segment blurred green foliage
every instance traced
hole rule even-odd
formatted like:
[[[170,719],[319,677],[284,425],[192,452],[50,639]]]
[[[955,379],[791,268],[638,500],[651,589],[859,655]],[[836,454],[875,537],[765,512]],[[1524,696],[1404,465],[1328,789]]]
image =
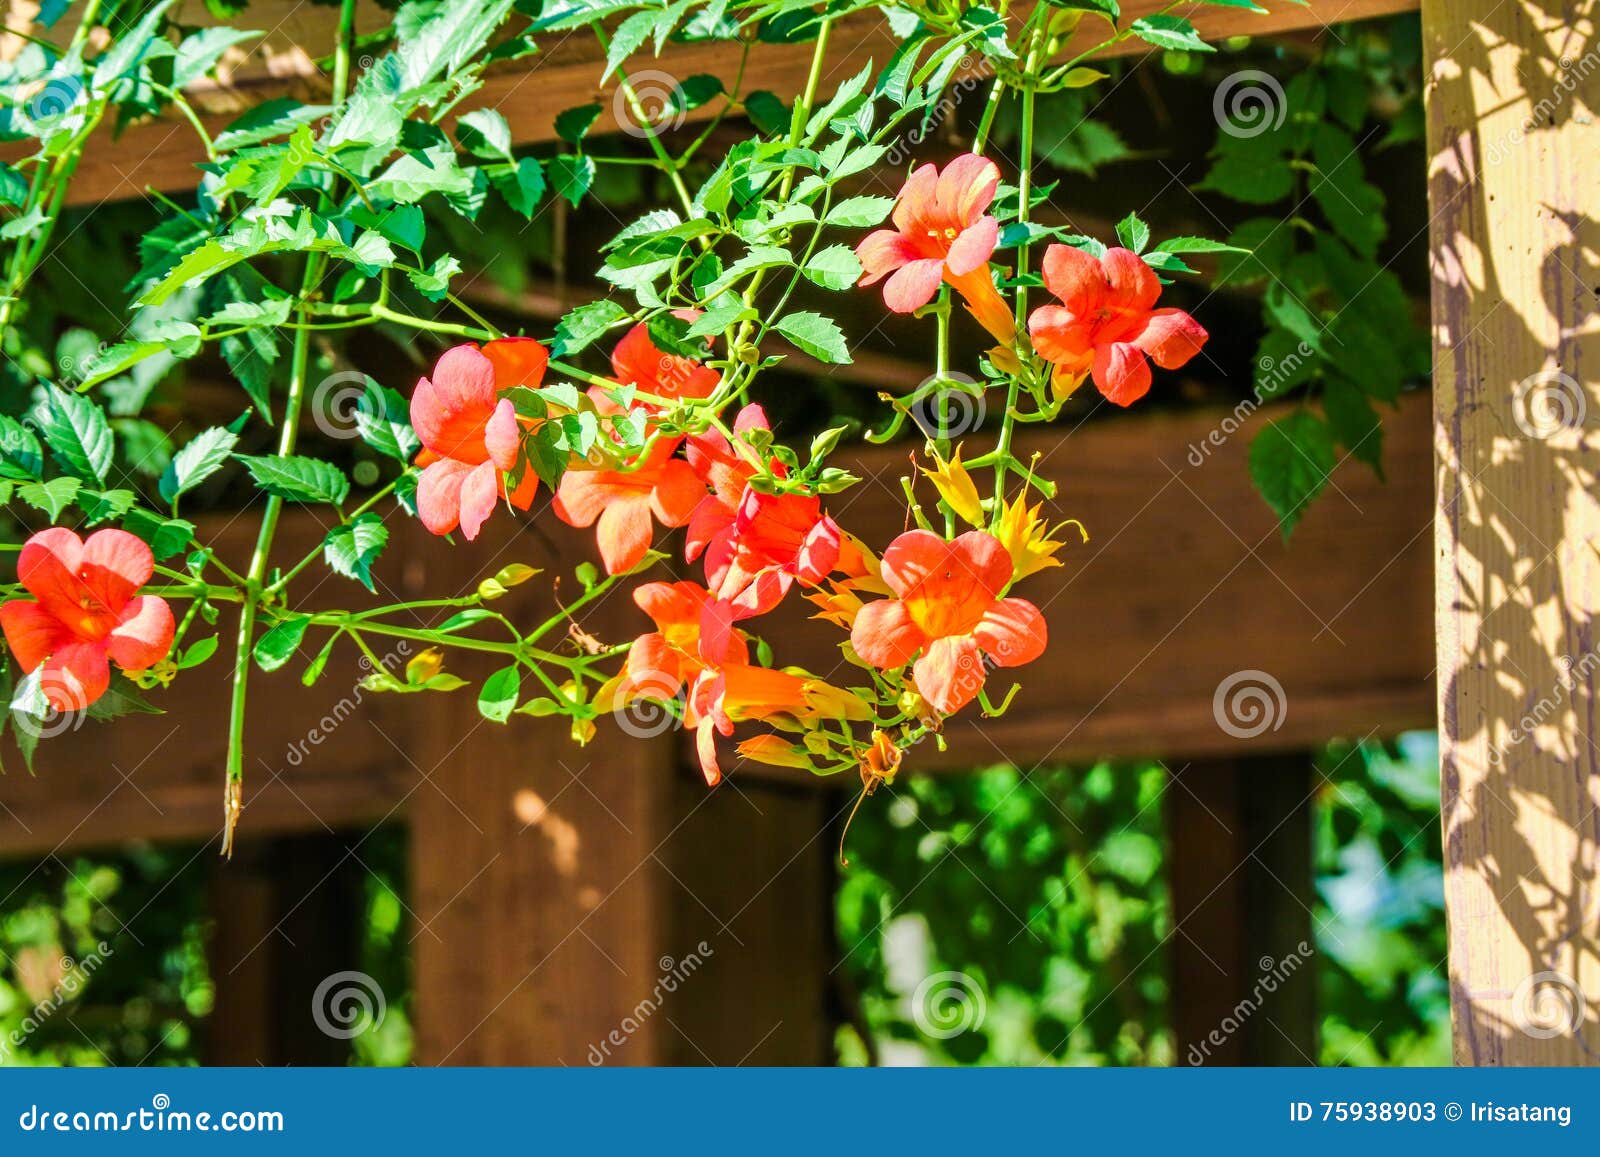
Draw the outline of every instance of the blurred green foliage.
[[[1168,778],[1161,764],[1101,765],[1086,770],[994,768],[971,775],[910,778],[862,809],[848,838],[852,864],[839,889],[836,916],[852,1018],[836,1035],[841,1064],[1172,1064],[1176,1061],[1169,1023],[1166,943],[1172,928],[1161,798]],[[1435,736],[1418,733],[1392,746],[1334,744],[1318,758],[1323,780],[1314,809],[1322,1063],[1356,1065],[1449,1064],[1450,1055]]]

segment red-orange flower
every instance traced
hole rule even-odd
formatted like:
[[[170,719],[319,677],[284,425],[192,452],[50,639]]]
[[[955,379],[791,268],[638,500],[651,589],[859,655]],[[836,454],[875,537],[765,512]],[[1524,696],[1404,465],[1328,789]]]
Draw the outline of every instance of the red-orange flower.
[[[678,442],[674,440],[659,440],[640,464],[627,471],[570,469],[562,476],[552,510],[567,524],[583,528],[598,523],[597,538],[602,559],[609,575],[626,572],[636,565],[649,549],[653,536],[652,513],[665,527],[685,526],[707,490],[688,462],[672,457]]]
[[[710,396],[721,378],[718,372],[693,359],[664,352],[651,339],[646,324],[640,323],[632,328],[615,347],[611,359],[614,376],[619,384],[634,384],[640,391],[664,398],[704,398]],[[698,311],[685,310],[675,313],[681,320],[691,321],[698,316]]]
[[[84,541],[68,529],[56,527],[33,534],[17,556],[18,579],[37,601],[11,600],[0,606],[0,626],[22,670],[29,674],[42,667],[40,686],[52,707],[61,711],[81,710],[100,698],[109,686],[111,660],[128,673],[141,671],[164,659],[174,638],[174,619],[163,598],[135,593],[152,577],[154,562],[151,548],[132,534],[114,529],[99,530]]]
[[[1162,289],[1158,277],[1141,258],[1127,249],[1112,248],[1100,259],[1068,245],[1050,245],[1043,260],[1043,278],[1048,289],[1064,304],[1040,306],[1029,318],[1029,331],[1037,353],[1055,364],[1053,383],[1058,396],[1066,396],[1090,373],[1099,391],[1114,404],[1127,406],[1148,392],[1152,377],[1147,357],[1166,370],[1180,368],[1200,350],[1209,335],[1188,313],[1175,308],[1153,309]]]
[[[494,507],[498,495],[523,511],[530,507],[539,483],[531,468],[508,494],[506,487],[507,473],[517,466],[522,428],[511,401],[498,395],[516,385],[538,387],[548,362],[548,351],[533,339],[509,338],[489,342],[481,348],[468,343],[448,350],[440,358],[431,378],[421,378],[410,401],[411,422],[423,447],[415,462],[424,468],[418,481],[417,500],[419,518],[430,531],[443,536],[460,527],[467,540],[474,539]]]
[[[1006,549],[996,538],[982,531],[970,531],[949,542],[920,528],[898,536],[883,553],[880,573],[896,598],[868,603],[857,613],[851,634],[852,647],[862,659],[886,671],[898,668],[920,653],[912,670],[918,692],[942,713],[953,714],[975,698],[985,682],[984,658],[998,666],[1018,666],[1036,659],[1046,646],[1046,624],[1038,609],[1024,599],[999,597],[1013,577],[1013,567]]]
[[[960,292],[981,324],[1001,342],[1010,343],[1014,336],[1012,317],[995,287],[988,265],[998,240],[998,220],[986,212],[995,197],[1000,175],[995,163],[975,154],[966,154],[951,161],[941,173],[931,162],[915,170],[902,188],[892,215],[895,228],[873,231],[858,245],[856,253],[863,267],[862,286],[872,285],[886,276],[884,302],[893,311],[907,314],[930,303],[943,280]]]
[[[658,630],[640,636],[631,646],[619,695],[621,701],[639,697],[661,700],[672,699],[687,685],[683,709],[685,726],[695,728],[701,769],[710,786],[722,778],[715,751],[715,734],[732,735],[735,721],[807,712],[807,679],[786,672],[750,665],[745,641],[732,627],[731,608],[693,582],[659,583],[643,584],[635,593],[635,601],[655,622]]]

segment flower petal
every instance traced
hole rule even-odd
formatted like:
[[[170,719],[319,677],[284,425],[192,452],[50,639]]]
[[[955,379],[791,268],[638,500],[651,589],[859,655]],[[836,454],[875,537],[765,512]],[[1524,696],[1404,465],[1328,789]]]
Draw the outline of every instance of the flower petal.
[[[688,525],[702,501],[708,497],[706,486],[688,463],[680,459],[671,459],[663,465],[651,494],[652,509],[657,519],[665,526],[679,527]]]
[[[163,598],[147,595],[134,598],[127,606],[117,627],[106,637],[106,650],[110,658],[126,671],[134,672],[146,669],[166,657],[172,645],[175,629],[174,619],[169,606]]]
[[[6,641],[24,673],[30,673],[54,651],[76,639],[69,629],[44,609],[39,603],[19,599],[6,602],[0,609],[0,625],[3,629]]]
[[[1105,276],[1110,286],[1112,305],[1138,311],[1151,310],[1160,295],[1160,283],[1156,274],[1142,258],[1125,248],[1114,248],[1107,251],[1101,261]]]
[[[1045,619],[1033,604],[1020,598],[1007,598],[997,602],[975,630],[974,635],[986,655],[998,666],[1013,667],[1031,662],[1042,654],[1047,645],[1047,628]]]
[[[944,262],[936,258],[915,260],[903,266],[890,276],[884,287],[885,302],[890,310],[900,313],[911,313],[929,303],[937,291],[943,277]]]
[[[988,263],[996,246],[998,238],[998,222],[993,216],[984,216],[971,226],[963,230],[951,246],[946,258],[946,263],[950,272],[958,276],[970,273]]]
[[[445,535],[454,531],[460,523],[461,490],[467,474],[473,469],[467,464],[446,458],[432,462],[423,469],[418,480],[417,495],[418,516],[428,530],[437,535]]]
[[[484,461],[488,453],[483,446],[483,427],[496,406],[494,364],[474,345],[461,345],[446,351],[439,359],[432,377],[419,381],[410,403],[411,422],[423,446],[439,455],[473,463]]]
[[[1120,406],[1129,406],[1148,392],[1152,379],[1152,373],[1144,353],[1130,343],[1118,342],[1098,347],[1095,352],[1092,372],[1095,385],[1108,400]]]
[[[114,612],[119,611],[140,587],[149,581],[153,574],[154,562],[151,547],[133,534],[117,529],[104,529],[90,535],[85,542],[79,572],[83,581],[100,604]]]
[[[796,561],[795,573],[802,581],[813,584],[819,583],[833,571],[839,560],[841,548],[841,534],[838,526],[831,517],[823,515],[815,524],[803,539]]]
[[[613,498],[599,516],[596,529],[597,542],[607,573],[613,575],[626,572],[639,562],[649,548],[653,537],[653,526],[650,515],[650,500],[647,494],[634,493],[625,497]]]
[[[961,226],[971,226],[994,200],[1001,174],[994,162],[977,154],[967,153],[956,157],[946,165],[939,178],[937,188],[937,201],[939,214]]]
[[[40,667],[40,685],[52,707],[60,711],[76,711],[85,709],[103,695],[109,686],[110,673],[106,650],[100,643],[70,643],[56,651]]]
[[[942,538],[930,531],[918,529],[900,534],[884,551],[881,562],[881,575],[895,596],[903,597],[944,563],[948,555],[948,544]]]
[[[499,492],[499,475],[492,462],[485,461],[469,470],[463,477],[460,492],[460,524],[464,537],[469,541],[475,539],[483,524],[494,511]]]
[[[501,471],[509,470],[516,464],[520,447],[520,428],[513,403],[508,399],[501,399],[496,405],[484,428],[483,441],[491,462]]]
[[[953,714],[975,698],[985,682],[986,674],[978,644],[971,635],[935,639],[913,667],[913,675],[918,691],[942,714]]]
[[[934,164],[926,163],[913,171],[902,187],[892,214],[893,224],[904,234],[915,235],[924,229],[937,210],[938,170]]]
[[[1155,310],[1149,316],[1143,332],[1134,338],[1132,343],[1147,354],[1161,368],[1170,370],[1180,368],[1199,352],[1209,336],[1206,330],[1186,312],[1175,308]]]
[[[1061,306],[1045,305],[1033,311],[1028,320],[1029,333],[1036,351],[1047,360],[1059,364],[1089,366],[1093,355],[1093,329],[1069,309]]]
[[[504,391],[517,386],[538,387],[542,382],[548,364],[549,352],[542,344],[532,338],[513,337],[493,340],[483,345],[481,353],[493,366],[493,388],[498,391]]]
[[[1099,261],[1085,251],[1063,244],[1051,244],[1046,251],[1042,266],[1042,272],[1046,287],[1078,318],[1089,317],[1101,307],[1107,292],[1106,274]]]
[[[851,646],[861,659],[883,670],[891,670],[904,664],[929,640],[912,620],[904,604],[895,598],[865,603],[857,613],[851,632]]]
[[[713,787],[717,786],[721,779],[721,773],[717,758],[713,718],[708,716],[700,720],[696,728],[696,752],[703,776],[708,786]]]
[[[917,247],[905,234],[892,229],[881,229],[867,235],[856,247],[855,253],[864,271],[857,285],[869,286],[905,264],[922,256]]]
[[[27,590],[35,596],[47,613],[67,624],[82,614],[88,593],[79,576],[83,560],[83,543],[74,532],[62,527],[50,527],[31,536],[19,552],[17,564],[18,579]]]

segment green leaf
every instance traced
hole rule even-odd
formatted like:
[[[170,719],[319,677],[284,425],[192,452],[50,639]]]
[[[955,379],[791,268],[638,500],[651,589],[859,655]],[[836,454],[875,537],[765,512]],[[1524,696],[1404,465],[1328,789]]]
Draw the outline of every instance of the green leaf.
[[[524,217],[531,218],[546,190],[546,180],[543,167],[535,157],[523,157],[518,161],[514,173],[495,178],[495,184],[508,204]]]
[[[1170,15],[1157,14],[1137,19],[1130,26],[1134,35],[1158,47],[1171,50],[1202,52],[1214,52],[1215,48],[1199,37],[1190,21],[1184,18]]]
[[[835,205],[827,214],[826,224],[848,228],[868,228],[880,224],[894,207],[894,198],[881,196],[859,196],[849,198]]]
[[[62,467],[84,481],[93,481],[104,485],[114,455],[114,441],[108,421],[99,406],[86,396],[51,388],[46,396],[46,405],[37,411],[41,432],[46,443]]]
[[[227,461],[238,439],[236,434],[223,427],[212,427],[198,434],[173,456],[159,483],[160,494],[169,504],[213,474]]]
[[[1333,436],[1327,423],[1308,411],[1300,411],[1265,426],[1252,440],[1249,451],[1249,471],[1255,485],[1279,519],[1281,533],[1286,541],[1309,503],[1321,492],[1335,464]]]
[[[7,415],[0,414],[0,478],[23,481],[37,479],[43,470],[43,450],[32,430],[21,422]]]
[[[126,489],[103,490],[81,489],[76,496],[77,503],[84,513],[86,524],[92,527],[121,517],[129,511],[137,497],[134,491]]]
[[[380,516],[370,511],[358,515],[349,522],[332,528],[324,539],[324,559],[328,566],[337,573],[360,582],[370,591],[376,592],[371,577],[371,568],[387,544],[389,532]]]
[[[123,528],[149,544],[156,560],[161,561],[183,551],[193,542],[196,529],[195,525],[187,520],[163,518],[141,508],[130,509],[123,523]]]
[[[1116,227],[1118,238],[1126,248],[1137,254],[1143,253],[1150,240],[1150,228],[1136,214],[1130,212]]]
[[[756,128],[765,135],[774,136],[788,130],[792,117],[791,110],[780,98],[770,91],[760,90],[750,94],[743,102],[745,113]]]
[[[834,245],[815,253],[806,263],[801,272],[809,280],[818,285],[831,290],[842,290],[850,288],[861,276],[862,268],[853,250],[843,245]]]
[[[480,714],[491,722],[505,723],[516,706],[520,695],[521,678],[518,666],[513,664],[496,672],[487,678],[481,687],[477,703]]]
[[[545,166],[545,172],[557,194],[576,207],[593,184],[596,173],[596,165],[591,157],[580,155],[562,155],[550,159]]]
[[[60,476],[45,482],[24,483],[17,488],[17,497],[29,505],[47,514],[52,522],[58,522],[62,512],[73,502],[82,484],[78,478],[70,476]]]
[[[629,318],[628,312],[615,302],[604,297],[570,310],[556,325],[553,353],[558,357],[565,357],[586,348],[611,328]]]
[[[599,103],[594,103],[564,110],[556,116],[554,124],[555,132],[560,139],[572,145],[578,145],[593,127],[604,109]]]
[[[1323,410],[1334,438],[1356,459],[1369,465],[1381,480],[1383,476],[1382,461],[1383,434],[1379,417],[1368,398],[1353,384],[1339,377],[1330,375],[1323,392]]]
[[[437,258],[426,270],[417,271],[407,270],[407,276],[411,283],[424,297],[436,302],[442,300],[448,292],[451,278],[461,270],[461,263],[455,255],[446,253]]]
[[[185,649],[182,655],[177,661],[177,665],[180,670],[186,670],[201,665],[214,654],[218,647],[218,636],[210,636],[197,641]]]
[[[363,441],[374,450],[403,463],[409,463],[417,454],[420,444],[410,423],[408,404],[395,390],[380,385],[369,377],[365,384],[365,389],[354,416],[356,428]]]
[[[349,493],[349,481],[339,468],[328,462],[303,456],[263,456],[235,455],[236,459],[244,463],[261,490],[287,500],[306,503],[342,503]]]
[[[426,233],[424,213],[420,206],[412,205],[398,205],[372,211],[363,206],[356,206],[349,215],[352,222],[365,228],[373,229],[393,243],[420,255]],[[286,299],[291,306],[293,299]]]
[[[833,321],[813,312],[800,312],[785,316],[774,323],[773,328],[803,352],[821,361],[834,364],[848,364],[851,360],[843,334]]]
[[[477,109],[462,115],[456,124],[457,137],[468,151],[482,159],[511,161],[511,130],[504,116],[495,109]]]
[[[303,615],[297,615],[284,619],[260,636],[253,649],[253,656],[258,666],[264,671],[271,672],[283,667],[295,654],[310,625],[311,617]]]

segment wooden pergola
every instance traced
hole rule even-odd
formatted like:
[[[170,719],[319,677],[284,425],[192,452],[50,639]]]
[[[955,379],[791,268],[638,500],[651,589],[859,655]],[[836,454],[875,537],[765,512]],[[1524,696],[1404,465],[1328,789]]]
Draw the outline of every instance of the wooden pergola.
[[[1600,772],[1596,759],[1594,606],[1600,599],[1596,451],[1581,416],[1600,385],[1600,229],[1584,208],[1600,177],[1600,17],[1592,0],[1425,0],[1435,375],[1433,408],[1414,396],[1387,418],[1389,482],[1343,467],[1286,550],[1247,480],[1245,449],[1264,408],[1196,467],[1189,454],[1229,413],[1204,410],[1032,432],[1033,450],[1060,456],[1061,509],[1091,519],[1093,541],[1069,552],[1042,597],[1054,644],[1009,715],[951,726],[948,752],[913,751],[915,772],[1118,756],[1164,758],[1171,770],[1174,1007],[1181,1047],[1215,1028],[1253,985],[1261,956],[1280,959],[1311,934],[1309,808],[1318,785],[1309,751],[1331,736],[1382,737],[1437,722],[1441,735],[1446,881],[1457,1060],[1469,1064],[1593,1064],[1600,1055]],[[419,1062],[458,1064],[581,1063],[640,1007],[671,963],[697,953],[704,966],[607,1054],[620,1063],[826,1063],[837,1018],[830,899],[845,785],[744,767],[708,794],[674,731],[643,741],[607,727],[583,750],[548,720],[485,724],[448,696],[362,696],[353,652],[329,668],[357,673],[306,692],[289,673],[257,679],[242,856],[215,872],[216,1062],[301,1062],[331,1055],[309,1020],[309,992],[322,977],[354,964],[341,930],[352,922],[331,879],[361,856],[361,832],[386,819],[409,825]],[[169,712],[54,740],[36,777],[0,781],[0,853],[41,856],[141,839],[209,840],[219,832],[225,686],[188,679],[168,697]],[[275,31],[203,105],[219,125],[266,96],[316,94],[308,46],[330,41],[332,10],[279,1],[251,6],[249,24]],[[555,112],[596,98],[596,52],[576,41],[494,73],[474,101],[501,109],[522,144],[549,139]],[[464,590],[513,559],[568,572],[575,561],[537,530],[500,524],[502,538],[444,552],[401,530],[387,562],[401,596]],[[154,122],[86,155],[74,195],[85,203],[193,187],[192,136]],[[1308,1063],[1315,1055],[1315,1006],[1308,971],[1209,1058],[1212,1063]],[[1208,36],[1314,32],[1329,23],[1417,8],[1415,0],[1270,1],[1271,15],[1201,5],[1190,15]],[[1252,735],[1220,728],[1213,703],[1222,683],[1246,670],[1266,671],[1284,690],[1279,725]],[[900,527],[900,455],[864,452],[848,521],[866,534]],[[1529,1033],[1520,1007],[1551,982],[1580,994],[1571,1031]],[[810,49],[766,46],[753,59],[768,88],[798,87]],[[845,36],[841,76],[886,53],[886,34],[874,13]],[[1530,389],[1565,388],[1578,420],[1542,424],[1529,414]],[[675,46],[660,61],[674,76],[709,70],[716,48]],[[619,599],[585,626],[620,639],[639,624]],[[798,631],[784,659],[826,671],[836,658]],[[324,530],[303,513],[281,533],[310,545]],[[208,528],[226,556],[243,528],[220,520]],[[530,597],[505,602],[530,620],[550,613]],[[1124,0],[1129,18],[1160,8],[1153,0]]]

